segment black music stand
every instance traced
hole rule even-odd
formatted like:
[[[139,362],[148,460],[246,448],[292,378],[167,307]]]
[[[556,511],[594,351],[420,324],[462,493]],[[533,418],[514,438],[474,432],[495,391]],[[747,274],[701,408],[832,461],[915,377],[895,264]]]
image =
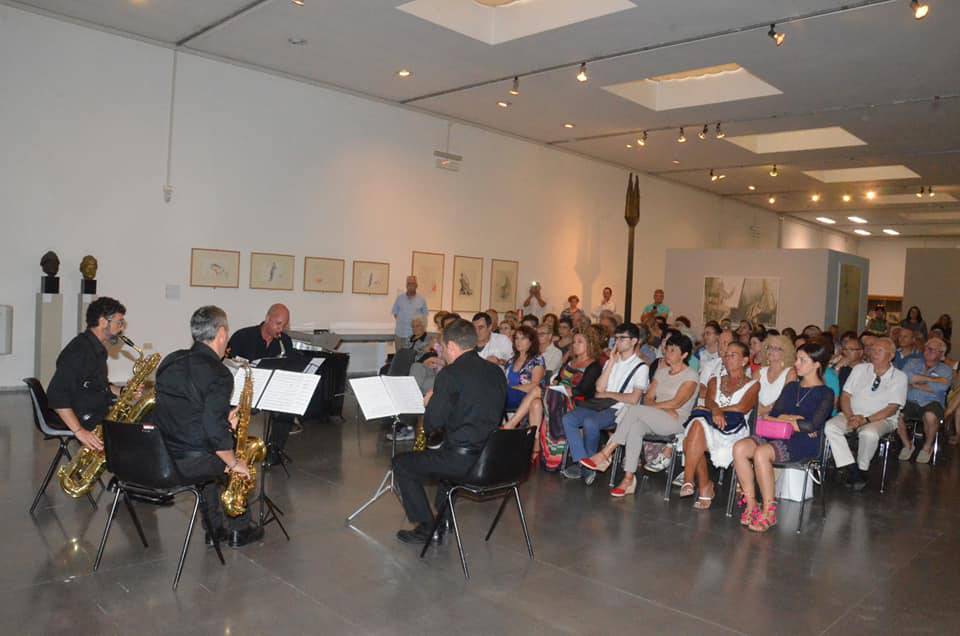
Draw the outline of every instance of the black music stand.
[[[396,486],[393,472],[392,463],[396,453],[398,425],[400,422],[399,414],[393,416],[391,443],[391,466],[387,471],[372,497],[365,502],[360,507],[347,517],[346,524],[350,525],[353,520],[367,508],[377,501],[380,497],[389,492],[393,492],[397,497],[399,502],[401,499],[400,492]]]
[[[280,518],[284,513],[269,496],[266,489],[267,483],[267,471],[263,465],[260,466],[260,487],[258,495],[250,504],[259,503],[258,526],[264,529],[270,522],[276,522],[288,541],[290,537],[283,524]],[[273,413],[265,411],[266,419],[264,425],[264,438],[269,439],[272,423]],[[267,443],[267,449],[268,455],[271,444]]]

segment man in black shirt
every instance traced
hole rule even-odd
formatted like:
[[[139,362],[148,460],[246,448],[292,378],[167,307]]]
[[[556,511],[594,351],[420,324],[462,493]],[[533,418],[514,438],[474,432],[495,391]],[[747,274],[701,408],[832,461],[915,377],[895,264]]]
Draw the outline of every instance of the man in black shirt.
[[[232,335],[227,346],[228,355],[234,357],[238,356],[252,361],[264,358],[299,357],[298,353],[293,347],[292,340],[284,331],[289,327],[290,313],[284,304],[274,304],[269,308],[264,321],[258,325],[242,328]],[[269,451],[264,465],[269,466],[278,463],[280,454],[284,448],[294,421],[293,416],[288,414],[275,414],[272,419],[270,438],[266,440],[269,445]]]
[[[190,323],[194,346],[169,354],[161,363],[156,372],[157,403],[153,415],[153,422],[161,431],[179,472],[190,482],[199,482],[211,479],[222,481],[226,473],[237,473],[249,477],[249,468],[234,455],[235,442],[231,430],[238,426],[237,409],[231,410],[230,403],[234,382],[232,374],[221,362],[226,349],[229,332],[226,313],[216,306],[205,306],[195,310]],[[212,546],[214,533],[221,539],[229,539],[231,547],[240,547],[263,537],[263,529],[250,524],[249,511],[235,518],[224,517],[219,497],[221,489],[218,483],[209,483],[202,491],[203,522],[207,533],[207,543]]]
[[[103,450],[103,442],[91,432],[101,422],[119,391],[108,383],[107,358],[107,346],[116,344],[126,326],[124,306],[117,300],[107,297],[101,297],[90,303],[86,313],[86,330],[72,339],[58,356],[55,372],[47,389],[48,402],[50,406],[84,446],[97,450]]]
[[[472,467],[491,433],[501,425],[507,389],[505,374],[501,368],[479,357],[476,351],[477,335],[472,323],[459,318],[443,330],[443,354],[448,364],[437,375],[433,390],[427,394],[424,427],[426,434],[440,430],[445,431],[445,441],[440,449],[405,453],[396,456],[392,464],[407,518],[417,526],[412,530],[401,530],[396,534],[400,540],[409,543],[423,543],[429,535],[434,517],[424,490],[424,482],[428,480],[442,481],[463,478]],[[438,508],[446,495],[444,487],[439,487],[437,495]]]

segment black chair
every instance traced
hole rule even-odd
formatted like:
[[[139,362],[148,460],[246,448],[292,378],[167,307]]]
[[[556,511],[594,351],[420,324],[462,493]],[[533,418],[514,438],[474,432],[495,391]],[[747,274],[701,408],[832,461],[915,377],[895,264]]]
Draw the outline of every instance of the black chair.
[[[531,463],[530,459],[536,439],[536,428],[510,430],[498,429],[491,434],[470,472],[461,480],[451,483],[446,499],[438,512],[434,526],[420,554],[422,559],[430,546],[432,538],[445,518],[445,513],[449,509],[460,558],[465,578],[470,579],[455,512],[455,504],[459,493],[464,492],[482,500],[487,500],[502,497],[502,503],[485,538],[488,542],[503,513],[512,491],[517,504],[519,517],[530,558],[535,556],[522,507],[518,487],[525,478]]]
[[[45,440],[58,439],[59,447],[50,465],[42,484],[35,497],[29,510],[32,515],[58,467],[62,458],[66,457],[68,462],[73,459],[68,447],[70,441],[76,440],[74,433],[66,426],[58,415],[49,406],[46,394],[41,384],[37,378],[30,377],[22,379],[28,388],[31,399],[34,424]],[[91,493],[87,493],[87,497],[93,507],[98,507]]]
[[[188,492],[194,496],[195,502],[189,521],[172,588],[177,589],[192,534],[198,510],[202,501],[202,488],[208,483],[190,484],[180,475],[159,431],[153,425],[144,423],[134,424],[103,421],[103,429],[107,467],[114,475],[109,486],[116,492],[95,560],[94,571],[98,570],[109,533],[121,496],[131,516],[144,548],[149,547],[141,525],[130,498],[131,494],[140,502],[159,504],[165,503],[178,494]],[[216,552],[221,564],[225,563],[216,533],[211,531]],[[205,519],[207,527],[211,528],[209,519]]]
[[[801,533],[806,502],[806,490],[813,472],[817,472],[819,477],[822,518],[826,519],[826,502],[827,480],[825,476],[825,470],[829,448],[824,430],[819,432],[819,448],[818,455],[812,458],[795,462],[788,462],[782,463],[774,462],[773,467],[783,469],[797,469],[805,472],[801,498],[801,507],[797,525],[796,534]]]

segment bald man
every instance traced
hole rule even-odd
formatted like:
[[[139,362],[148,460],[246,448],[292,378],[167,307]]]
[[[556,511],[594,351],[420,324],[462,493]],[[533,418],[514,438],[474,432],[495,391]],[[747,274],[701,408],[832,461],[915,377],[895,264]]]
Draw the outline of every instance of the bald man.
[[[263,358],[291,357],[300,355],[294,350],[292,340],[285,332],[289,326],[290,312],[286,306],[278,303],[270,306],[263,322],[257,325],[242,328],[233,333],[228,343],[227,356],[232,357],[239,356],[250,361],[259,360]],[[278,414],[274,416],[269,440],[270,448],[264,465],[270,466],[277,463],[284,448],[294,421],[294,417],[286,414]]]
[[[412,320],[418,317],[427,318],[428,314],[427,304],[424,298],[417,293],[418,283],[416,276],[411,275],[406,278],[406,289],[405,293],[398,295],[392,307],[391,312],[396,321],[395,334],[395,342],[397,351],[409,346],[409,340],[412,334]]]

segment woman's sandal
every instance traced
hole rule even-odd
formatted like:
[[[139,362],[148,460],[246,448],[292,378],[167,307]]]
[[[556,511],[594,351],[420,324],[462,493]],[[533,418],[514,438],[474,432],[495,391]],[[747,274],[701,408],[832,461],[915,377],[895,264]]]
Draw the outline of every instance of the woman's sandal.
[[[760,513],[753,520],[748,527],[751,531],[758,532],[765,532],[777,524],[777,517],[776,513],[777,507],[777,502],[775,501],[770,504],[766,514]]]
[[[684,482],[681,487],[679,495],[682,498],[691,496],[694,494],[695,490],[694,484],[690,482]]]
[[[697,501],[693,505],[694,508],[698,510],[708,510],[711,506],[716,494],[716,490],[715,486],[711,481],[711,495],[706,497],[703,493],[697,497]],[[701,488],[701,493],[704,491]]]
[[[599,455],[605,459],[598,463],[594,461],[592,457],[583,459],[578,463],[587,468],[601,473],[606,471],[610,466],[612,462],[612,452],[609,456],[601,452],[600,451]]]
[[[622,498],[628,495],[635,493],[638,479],[634,477],[626,488],[622,487],[622,484],[610,490],[610,496],[617,498]]]
[[[747,500],[745,496],[741,496],[738,502],[738,507],[742,507],[745,508],[741,515],[740,520],[741,525],[745,526],[749,526],[758,515],[760,511],[758,507],[751,508],[746,508],[747,504]]]

